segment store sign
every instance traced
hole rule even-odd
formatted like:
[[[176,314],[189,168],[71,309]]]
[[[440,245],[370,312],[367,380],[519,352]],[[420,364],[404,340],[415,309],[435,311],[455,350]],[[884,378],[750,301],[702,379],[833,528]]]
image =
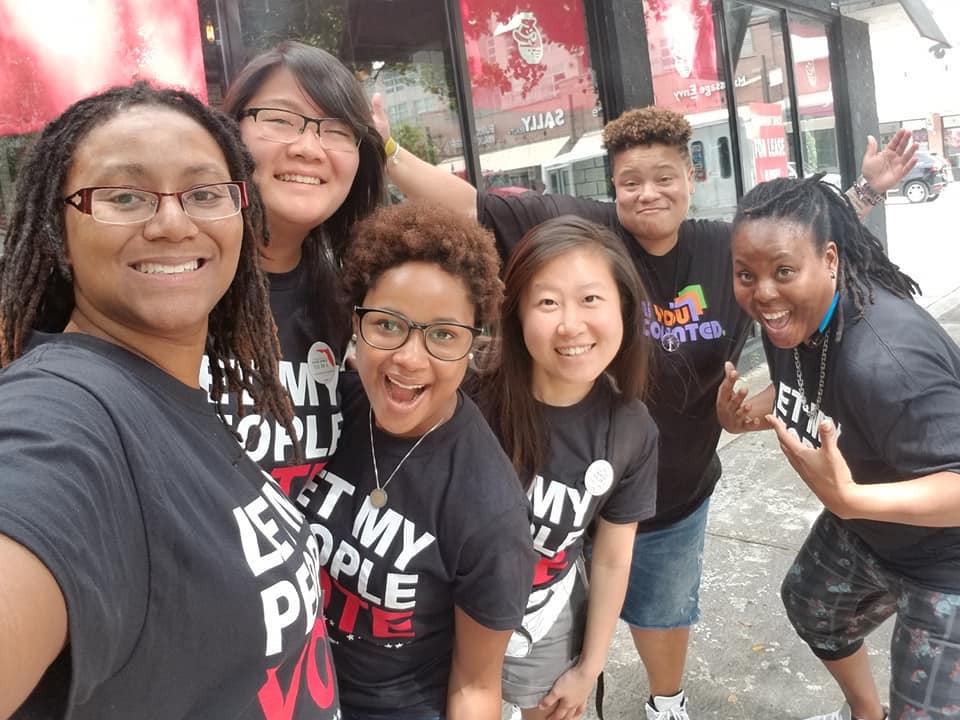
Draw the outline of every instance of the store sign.
[[[752,141],[755,161],[756,183],[788,176],[788,149],[781,107],[775,103],[750,103],[749,107],[751,118],[750,136]]]
[[[49,3],[0,0],[0,135],[23,134],[37,131],[77,100],[113,85],[125,85],[139,79],[149,79],[159,84],[181,87],[207,101],[197,0],[86,0],[82,2],[58,2],[54,11]]]
[[[553,129],[557,127],[562,127],[565,123],[565,114],[563,109],[558,109],[551,112],[542,112],[521,117],[522,127],[513,129],[512,134],[523,134],[531,132]]]
[[[531,65],[539,64],[542,60],[544,51],[542,34],[538,25],[536,16],[531,12],[522,12],[514,15],[508,23],[499,25],[494,31],[494,36],[510,32],[515,42],[519,54],[523,61]]]

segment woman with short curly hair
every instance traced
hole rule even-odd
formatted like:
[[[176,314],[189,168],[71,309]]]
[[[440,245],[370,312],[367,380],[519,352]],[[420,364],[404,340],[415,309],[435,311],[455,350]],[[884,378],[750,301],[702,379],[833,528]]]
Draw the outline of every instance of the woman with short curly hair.
[[[528,506],[512,466],[475,405],[459,388],[480,329],[495,322],[502,296],[498,259],[490,235],[472,220],[435,206],[409,203],[382,209],[360,224],[345,255],[342,284],[352,312],[357,372],[342,377],[344,420],[340,445],[333,460],[304,489],[298,499],[318,538],[329,622],[345,720],[397,717],[412,719],[500,717],[500,674],[508,638],[523,616],[534,565]]]

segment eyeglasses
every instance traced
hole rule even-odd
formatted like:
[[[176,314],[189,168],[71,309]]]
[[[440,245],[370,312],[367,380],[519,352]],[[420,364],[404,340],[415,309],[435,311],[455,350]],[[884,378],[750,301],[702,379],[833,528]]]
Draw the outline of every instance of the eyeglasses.
[[[305,131],[312,122],[316,127],[316,133],[323,148],[334,151],[353,151],[359,146],[361,138],[351,123],[343,119],[326,117],[318,118],[309,117],[292,111],[273,108],[250,108],[240,112],[240,118],[252,117],[262,137],[266,140],[289,144],[295,142]]]
[[[180,192],[158,192],[130,186],[83,187],[64,199],[64,203],[92,217],[100,223],[122,225],[146,222],[155,216],[164,197],[176,197],[185,214],[195,220],[208,221],[223,219],[237,214],[249,204],[244,181],[199,185]]]
[[[448,361],[456,361],[465,357],[470,351],[475,338],[482,332],[479,328],[454,322],[417,323],[396,312],[375,308],[355,306],[354,311],[359,318],[360,336],[371,347],[382,350],[395,350],[406,344],[413,330],[418,328],[423,334],[425,347],[428,353],[439,360]]]

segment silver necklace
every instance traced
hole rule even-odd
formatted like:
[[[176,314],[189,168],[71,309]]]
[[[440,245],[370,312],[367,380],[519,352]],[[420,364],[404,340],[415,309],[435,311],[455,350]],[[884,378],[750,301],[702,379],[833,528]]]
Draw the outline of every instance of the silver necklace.
[[[814,415],[820,407],[824,388],[825,380],[826,365],[830,336],[828,331],[824,338],[820,358],[817,394],[814,403],[809,403],[806,396],[799,354],[797,348],[793,348],[793,353],[798,389],[801,396],[802,409],[810,416]]]
[[[444,422],[443,417],[425,432],[414,444],[395,467],[385,482],[381,485],[379,477],[374,441],[372,415],[372,406],[368,412],[368,421],[371,452],[376,488],[370,492],[369,499],[373,507],[379,509],[385,506],[388,500],[386,488],[404,463],[425,438]]]

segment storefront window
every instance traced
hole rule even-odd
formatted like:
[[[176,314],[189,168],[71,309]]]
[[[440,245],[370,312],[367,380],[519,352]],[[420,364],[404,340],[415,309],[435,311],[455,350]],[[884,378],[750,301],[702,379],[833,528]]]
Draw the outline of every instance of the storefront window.
[[[799,175],[789,134],[791,126],[790,101],[783,26],[781,12],[734,0],[725,4],[725,18],[729,49],[734,69],[737,125],[741,159],[744,193],[760,182],[779,177]]]
[[[817,172],[825,172],[825,180],[839,187],[842,183],[840,175],[833,98],[833,90],[830,70],[829,49],[826,27],[821,23],[791,14],[788,19],[794,68],[794,77],[801,137],[802,175],[807,176]],[[801,168],[792,168],[800,175]]]
[[[944,156],[949,166],[947,171],[952,173],[952,179],[956,180],[960,180],[960,115],[943,116],[944,140]]]
[[[736,208],[736,189],[732,166],[729,122],[725,92],[726,84],[718,58],[711,0],[644,0],[644,13],[655,100],[657,105],[670,108],[684,114],[693,127],[693,136],[690,148],[694,171],[694,193],[690,208],[690,216],[730,219]]]
[[[598,137],[603,123],[602,112],[589,61],[584,13],[581,0],[521,0],[512,3],[501,0],[460,0],[482,175],[481,187],[504,193],[532,190],[609,199],[606,162]],[[462,168],[462,158],[453,164]]]

